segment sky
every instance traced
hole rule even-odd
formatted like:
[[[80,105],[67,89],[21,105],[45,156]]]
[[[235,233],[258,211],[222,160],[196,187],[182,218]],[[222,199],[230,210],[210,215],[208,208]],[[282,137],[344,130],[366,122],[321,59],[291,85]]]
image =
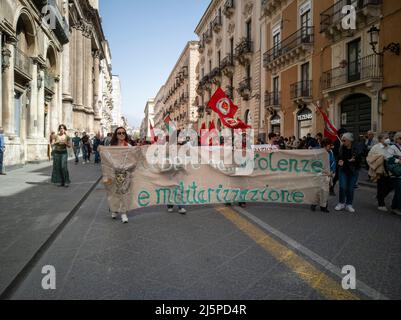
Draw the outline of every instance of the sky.
[[[130,126],[139,128],[141,122],[144,116],[144,110],[147,100],[155,97],[160,88],[164,84],[188,41],[198,39],[194,31],[211,0],[100,0],[99,6],[105,35],[110,45],[112,57],[112,69],[114,75],[119,75],[121,80],[123,105],[123,113],[127,118]]]

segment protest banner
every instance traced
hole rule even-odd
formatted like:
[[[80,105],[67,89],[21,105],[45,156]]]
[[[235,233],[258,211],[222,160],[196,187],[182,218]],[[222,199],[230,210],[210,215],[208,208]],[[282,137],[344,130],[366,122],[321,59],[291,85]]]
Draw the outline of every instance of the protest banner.
[[[164,160],[155,162],[149,160],[149,153],[151,146],[129,148],[115,147],[101,147],[103,181],[107,190],[110,209],[114,212],[124,212],[139,208],[163,205],[197,205],[218,204],[240,202],[261,202],[283,204],[315,204],[325,206],[328,197],[329,181],[327,174],[329,167],[328,153],[324,150],[302,150],[266,152],[251,152],[244,163],[232,162],[230,149],[217,147],[205,148],[186,146],[188,150],[197,152],[199,162],[195,163],[187,158],[177,155],[164,157]],[[239,156],[245,152],[238,150]],[[155,151],[162,153],[162,149]]]

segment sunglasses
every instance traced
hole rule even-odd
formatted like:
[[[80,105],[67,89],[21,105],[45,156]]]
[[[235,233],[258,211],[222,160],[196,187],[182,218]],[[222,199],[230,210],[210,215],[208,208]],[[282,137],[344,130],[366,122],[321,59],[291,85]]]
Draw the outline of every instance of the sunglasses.
[[[126,135],[126,133],[124,132],[117,132],[117,135]]]

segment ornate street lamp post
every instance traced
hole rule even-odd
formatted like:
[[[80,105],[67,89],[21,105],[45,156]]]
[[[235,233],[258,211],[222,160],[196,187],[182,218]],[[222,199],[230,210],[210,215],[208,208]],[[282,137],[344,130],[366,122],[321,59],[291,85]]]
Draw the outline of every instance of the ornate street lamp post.
[[[382,52],[378,51],[377,47],[379,40],[379,36],[380,30],[376,26],[372,26],[368,31],[370,35],[370,44],[374,53],[377,55],[383,56],[386,51],[389,51],[396,55],[400,55],[401,48],[400,47],[400,43],[396,43],[392,42],[388,45],[383,48]]]

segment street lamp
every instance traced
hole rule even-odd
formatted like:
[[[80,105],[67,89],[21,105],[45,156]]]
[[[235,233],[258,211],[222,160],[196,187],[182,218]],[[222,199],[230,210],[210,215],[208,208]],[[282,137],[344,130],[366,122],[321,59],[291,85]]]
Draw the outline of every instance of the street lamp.
[[[376,26],[372,26],[368,31],[370,35],[370,44],[374,53],[377,55],[383,56],[386,51],[390,51],[396,55],[400,55],[401,48],[400,47],[400,43],[396,43],[392,42],[388,45],[384,47],[382,52],[378,52],[376,48],[378,44],[379,40],[379,36],[380,30]]]

